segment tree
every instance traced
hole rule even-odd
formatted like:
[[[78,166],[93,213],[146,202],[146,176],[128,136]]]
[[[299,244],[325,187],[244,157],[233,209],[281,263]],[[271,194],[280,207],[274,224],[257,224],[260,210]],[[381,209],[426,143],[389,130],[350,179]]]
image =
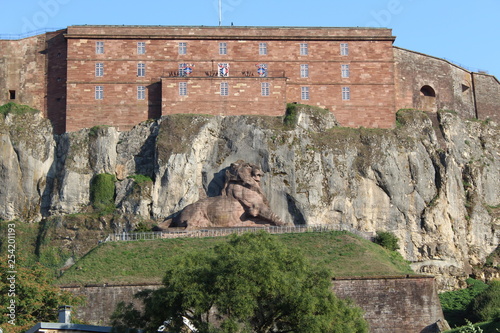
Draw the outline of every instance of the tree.
[[[261,333],[274,332],[320,333],[333,332],[368,332],[367,325],[362,316],[361,310],[350,303],[336,297],[331,290],[331,274],[327,271],[314,268],[299,254],[288,249],[285,245],[266,233],[232,236],[228,242],[218,246],[211,252],[200,252],[194,251],[184,256],[178,256],[167,265],[167,271],[163,281],[164,287],[158,290],[139,293],[138,297],[142,299],[145,305],[145,310],[138,320],[138,311],[121,304],[122,311],[114,316],[114,326],[126,327],[140,322],[143,328],[151,330],[157,329],[164,321],[168,320],[168,329],[178,331],[183,327],[183,317],[188,319],[200,332],[222,332],[226,333],[253,332]],[[127,322],[131,314],[134,318],[134,323]]]
[[[34,267],[27,268],[22,266],[16,261],[15,271],[8,265],[7,260],[0,260],[0,327],[6,332],[23,332],[38,322],[56,322],[58,314],[57,310],[60,305],[78,305],[83,303],[83,299],[68,292],[63,292],[57,287],[53,285],[53,279],[48,270],[39,264],[35,264]]]
[[[500,281],[489,281],[488,288],[483,291],[475,297],[471,303],[470,302],[469,310],[472,315],[472,319],[478,321],[496,321],[500,320]]]

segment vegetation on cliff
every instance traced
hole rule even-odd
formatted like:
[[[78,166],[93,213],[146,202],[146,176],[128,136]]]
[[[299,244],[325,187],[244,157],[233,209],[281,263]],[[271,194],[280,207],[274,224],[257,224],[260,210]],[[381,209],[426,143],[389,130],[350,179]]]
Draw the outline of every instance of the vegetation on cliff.
[[[209,251],[202,249],[192,249],[181,256],[176,256],[160,265],[166,270],[162,288],[154,291],[142,291],[137,296],[144,302],[145,308],[143,314],[127,305],[121,305],[121,311],[114,315],[114,326],[145,328],[151,332],[163,324],[168,330],[181,331],[186,317],[199,332],[205,333],[212,332],[230,333],[247,332],[265,333],[272,332],[302,332],[306,333],[346,332],[368,332],[367,324],[363,318],[361,310],[350,303],[336,297],[331,290],[331,273],[324,269],[310,265],[302,255],[270,235],[263,232],[256,234],[247,233],[241,236],[231,236],[228,242],[221,243]]]

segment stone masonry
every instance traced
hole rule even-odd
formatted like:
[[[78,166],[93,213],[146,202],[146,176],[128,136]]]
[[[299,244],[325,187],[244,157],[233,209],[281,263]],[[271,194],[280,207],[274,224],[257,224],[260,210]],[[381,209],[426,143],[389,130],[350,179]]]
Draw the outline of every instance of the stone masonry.
[[[329,109],[341,125],[351,127],[390,128],[395,125],[395,112],[402,108],[413,108],[434,112],[441,109],[453,110],[467,118],[500,120],[500,83],[494,76],[471,72],[445,60],[392,46],[395,39],[390,29],[378,28],[261,27],[128,26],[71,26],[65,29],[19,40],[0,40],[0,105],[11,101],[36,107],[51,121],[56,132],[61,133],[99,125],[110,125],[126,131],[141,121],[175,113],[195,113],[217,115],[283,115],[287,103],[297,102]]]

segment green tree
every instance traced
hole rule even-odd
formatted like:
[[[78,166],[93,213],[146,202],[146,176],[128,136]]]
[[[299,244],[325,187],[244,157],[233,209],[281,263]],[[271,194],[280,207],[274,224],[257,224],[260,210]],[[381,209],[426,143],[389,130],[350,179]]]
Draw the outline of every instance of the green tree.
[[[60,305],[78,305],[83,303],[83,299],[68,292],[63,292],[57,287],[53,285],[53,279],[49,271],[39,264],[29,268],[24,267],[16,263],[14,274],[12,268],[9,267],[7,260],[0,260],[0,327],[6,332],[23,332],[38,322],[53,322],[57,321],[57,310]]]
[[[395,234],[391,232],[377,231],[376,234],[376,238],[375,236],[374,242],[391,251],[395,251],[399,249],[398,239],[396,235]]]
[[[491,281],[488,288],[475,297],[471,303],[470,302],[469,310],[472,314],[473,319],[477,321],[500,321],[500,281]]]
[[[243,332],[295,332],[299,333],[354,332],[368,332],[367,324],[362,317],[362,311],[350,303],[336,297],[331,290],[331,273],[317,269],[308,264],[301,255],[288,249],[285,245],[266,233],[232,236],[227,243],[218,246],[211,252],[192,252],[182,256],[178,256],[166,265],[167,271],[163,281],[164,287],[158,290],[142,292],[138,296],[145,304],[145,311],[140,316],[134,308],[121,304],[121,310],[114,317],[114,326],[130,327],[139,322],[143,328],[156,329],[167,319],[169,330],[178,331],[183,327],[183,317],[188,319],[201,333],[210,332],[238,333]],[[134,318],[132,322],[126,318]]]

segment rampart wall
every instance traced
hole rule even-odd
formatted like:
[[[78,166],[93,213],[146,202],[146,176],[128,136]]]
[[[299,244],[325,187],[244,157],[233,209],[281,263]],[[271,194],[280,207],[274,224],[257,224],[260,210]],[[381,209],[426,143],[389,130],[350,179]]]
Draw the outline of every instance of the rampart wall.
[[[472,75],[470,72],[445,60],[416,52],[394,47],[395,73],[396,107],[398,109],[413,108],[425,111],[450,110],[454,110],[462,116],[466,118],[476,118]]]
[[[365,318],[369,323],[371,332],[412,333],[433,332],[432,328],[437,321],[444,319],[433,277],[389,277],[387,278],[339,279],[333,281],[333,289],[340,298],[350,298],[365,311]],[[150,289],[157,289],[161,285],[137,285],[131,286],[121,285],[96,285],[83,287],[69,286],[61,288],[75,294],[87,296],[87,304],[77,309],[76,317],[89,324],[104,325],[109,325],[109,318],[118,303],[122,301],[126,303],[133,302],[138,305],[133,295],[141,290]]]
[[[43,34],[19,40],[0,40],[0,106],[9,102],[24,104],[45,112],[45,99],[46,91],[45,68],[46,64],[45,49],[46,34]]]
[[[375,333],[408,333],[433,332],[435,323],[439,320],[443,322],[444,318],[433,277],[397,277],[393,278],[371,278],[349,279],[337,279],[333,281],[333,289],[340,298],[350,298],[365,311],[364,318],[370,323],[370,332]]]
[[[487,74],[475,73],[473,75],[476,94],[477,118],[481,120],[490,119],[500,122],[500,83],[496,77]]]

